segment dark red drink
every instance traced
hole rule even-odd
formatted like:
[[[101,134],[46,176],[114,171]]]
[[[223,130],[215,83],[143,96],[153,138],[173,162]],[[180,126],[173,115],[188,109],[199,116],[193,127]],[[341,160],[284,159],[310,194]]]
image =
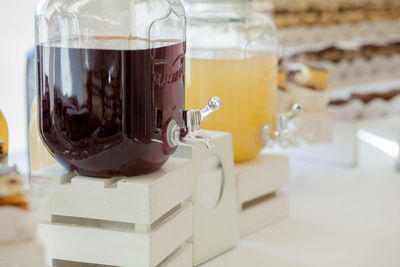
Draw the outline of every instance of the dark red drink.
[[[151,49],[131,50],[64,48],[53,46],[37,46],[39,122],[40,133],[46,146],[57,161],[65,167],[82,175],[102,177],[138,175],[154,171],[162,166],[174,149],[169,147],[164,140],[164,127],[171,119],[175,119],[183,127],[182,114],[184,107],[184,42]]]

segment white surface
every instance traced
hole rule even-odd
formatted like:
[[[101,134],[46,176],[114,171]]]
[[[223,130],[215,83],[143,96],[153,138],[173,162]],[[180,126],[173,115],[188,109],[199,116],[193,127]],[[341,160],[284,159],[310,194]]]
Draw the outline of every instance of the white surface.
[[[20,241],[30,239],[35,237],[37,228],[39,221],[39,217],[37,209],[32,210],[30,206],[28,211],[21,209],[21,208],[10,206],[0,206],[0,244],[3,242]]]
[[[117,227],[92,227],[84,225],[79,225],[47,222],[40,225],[39,234],[43,240],[47,248],[48,257],[54,259],[118,266],[148,266],[153,267],[162,262],[169,255],[182,245],[185,241],[189,239],[192,233],[192,204],[186,203],[179,209],[160,223],[156,228],[149,233],[139,233],[126,229],[120,229]]]
[[[260,231],[240,241],[236,248],[213,260],[203,265],[204,267],[225,266],[235,267],[248,266],[272,266],[276,267],[291,266],[351,266],[374,267],[378,266],[393,267],[400,266],[400,175],[394,171],[395,158],[389,156],[362,142],[359,147],[359,166],[355,168],[340,168],[301,161],[291,161],[291,184],[286,190],[290,197],[290,208],[289,219]]]
[[[159,171],[150,174],[127,178],[116,177],[109,179],[103,179],[78,176],[74,173],[70,173],[58,165],[53,165],[32,175],[32,185],[40,190],[46,191],[49,199],[45,211],[45,216],[58,215],[124,222],[140,224],[151,224],[176,206],[183,202],[193,194],[193,178],[190,160],[171,158]]]
[[[31,240],[21,242],[7,243],[0,243],[0,266],[5,267],[13,266],[24,267],[45,267],[44,247],[36,238]]]

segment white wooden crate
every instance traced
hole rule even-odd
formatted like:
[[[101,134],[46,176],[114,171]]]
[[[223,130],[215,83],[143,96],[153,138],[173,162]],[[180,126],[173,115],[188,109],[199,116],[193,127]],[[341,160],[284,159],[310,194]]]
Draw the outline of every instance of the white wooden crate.
[[[328,110],[329,95],[327,91],[319,92],[321,91],[315,91],[297,86],[293,84],[289,84],[289,92],[279,92],[278,97],[278,110],[283,113],[289,112],[292,106],[295,104],[301,105],[304,110],[304,114],[303,114],[295,120],[296,128],[296,135],[308,143],[326,143],[331,142],[333,137],[334,115],[330,110]]]
[[[156,266],[162,262],[190,238],[192,234],[193,222],[192,204],[184,201],[192,195],[193,187],[193,180],[192,167],[189,160],[179,159],[170,159],[161,170],[150,174],[133,177],[118,177],[106,179],[78,176],[74,173],[70,173],[58,165],[54,165],[34,174],[32,178],[32,184],[40,190],[45,190],[49,197],[40,228],[39,233],[48,249],[49,259],[73,262],[117,266]]]
[[[289,203],[287,194],[277,191],[272,193],[271,193],[264,198],[260,198],[259,201],[255,200],[255,203],[247,207],[241,209],[239,216],[240,226],[240,233],[242,237],[255,232],[275,223],[287,218],[288,214],[288,207]]]
[[[180,157],[192,160],[193,164],[194,186],[193,197],[192,197],[194,213],[194,225],[192,242],[193,246],[193,264],[198,265],[210,259],[235,246],[239,239],[238,224],[238,205],[236,187],[236,180],[234,170],[232,144],[231,134],[227,133],[210,131],[203,131],[210,136],[215,146],[214,148],[209,149],[202,143],[191,145],[180,145],[173,157]]]
[[[192,195],[193,181],[190,160],[171,158],[159,171],[149,174],[129,178],[123,177],[117,177],[109,179],[103,179],[80,176],[70,172],[58,165],[54,165],[32,174],[32,186],[46,191],[49,196],[49,200],[45,212],[46,216],[57,215],[123,222],[139,224],[151,224],[171,209]]]
[[[309,144],[318,144],[329,143],[333,141],[334,127],[334,120],[333,113],[327,109],[321,110],[305,110],[304,114],[300,118],[300,122],[296,130],[296,134],[303,140]]]
[[[43,245],[36,239],[32,239],[34,240],[30,240],[12,243],[0,243],[0,266],[5,267],[11,266],[26,267],[41,267],[45,266],[45,253]]]
[[[288,213],[288,201],[286,195],[279,192],[281,188],[287,185],[289,181],[289,166],[287,156],[279,155],[272,155],[264,154],[250,162],[240,164],[236,164],[235,168],[237,179],[237,184],[238,198],[240,207],[239,212],[239,217],[240,223],[239,227],[241,236],[247,235],[286,217]]]
[[[40,225],[39,230],[39,234],[45,243],[47,248],[47,252],[51,259],[55,259],[115,266],[156,266],[164,260],[172,253],[189,239],[192,233],[192,209],[190,203],[186,203],[148,233],[134,231],[127,226],[121,225],[114,225],[108,221],[106,226],[94,227],[90,225],[91,223],[84,219],[68,219],[66,223],[62,223],[63,219],[59,218],[61,222],[45,222]]]
[[[183,267],[192,266],[192,251],[193,253],[192,245],[185,243],[160,264],[159,263],[158,267]],[[60,260],[53,260],[53,266],[62,267],[108,267],[111,265],[88,264],[83,263],[79,262]]]
[[[314,144],[308,144],[304,142],[298,147],[283,149],[279,148],[273,150],[276,152],[281,152],[302,160],[332,164],[347,167],[355,167],[358,163],[358,141],[357,137],[358,123],[353,121],[339,121],[334,121],[332,142],[328,143]]]

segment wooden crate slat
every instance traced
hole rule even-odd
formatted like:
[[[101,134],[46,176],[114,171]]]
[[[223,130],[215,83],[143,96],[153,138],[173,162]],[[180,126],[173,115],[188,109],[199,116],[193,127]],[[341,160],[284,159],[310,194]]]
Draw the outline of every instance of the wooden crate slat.
[[[260,203],[241,211],[239,215],[240,227],[240,233],[242,237],[259,230],[267,226],[282,220],[287,217],[288,213],[288,196],[284,193],[279,193],[273,198]]]
[[[240,204],[280,189],[288,184],[289,180],[289,166],[288,157],[283,155],[273,155],[265,154],[263,155],[259,155],[257,159],[247,163],[237,164],[235,166],[236,175],[237,177],[239,202]]]
[[[76,176],[63,170],[58,164],[32,175],[32,185],[48,192],[49,198],[44,218],[53,215],[58,215],[125,222],[141,224],[151,224],[165,213],[191,196],[193,189],[193,178],[190,161],[183,159],[170,159],[161,170],[151,174],[127,178],[118,177],[110,179],[104,179]]]
[[[190,204],[186,203],[150,233],[137,233],[132,231],[112,229],[89,227],[81,225],[69,225],[58,223],[44,223],[40,225],[39,232],[41,237],[47,246],[49,256],[55,259],[116,266],[155,266],[185,242],[192,235],[192,208]]]
[[[191,244],[189,244],[185,243],[173,256],[169,258],[157,267],[190,267],[192,266],[193,258],[193,248]]]

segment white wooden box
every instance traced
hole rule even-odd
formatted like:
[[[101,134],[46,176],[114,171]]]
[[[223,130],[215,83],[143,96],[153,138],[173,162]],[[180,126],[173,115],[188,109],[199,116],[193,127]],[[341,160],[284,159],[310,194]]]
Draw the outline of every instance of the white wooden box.
[[[297,125],[296,134],[309,144],[329,143],[333,141],[334,127],[334,117],[332,112],[327,109],[313,111],[309,110],[305,110],[304,114],[299,118],[300,122]]]
[[[198,265],[210,259],[235,246],[239,239],[238,224],[238,205],[236,187],[236,180],[234,170],[232,144],[231,134],[227,133],[210,131],[204,131],[211,139],[216,147],[209,149],[202,143],[190,145],[180,145],[174,156],[192,160],[193,166],[193,174],[195,179],[193,195],[192,199],[194,212],[193,237],[192,241],[193,247],[193,264]]]
[[[3,267],[15,266],[22,267],[41,267],[45,266],[45,253],[43,245],[36,239],[32,239],[34,240],[30,240],[12,243],[0,243],[0,266]]]
[[[330,143],[310,144],[303,142],[298,146],[285,149],[279,148],[274,148],[272,151],[286,154],[302,160],[324,163],[337,165],[347,167],[355,167],[358,163],[358,139],[357,137],[358,123],[353,121],[334,121],[332,141]]]
[[[306,88],[297,85],[292,83],[288,84],[288,89],[292,96],[292,104],[300,104],[307,114],[307,111],[317,111],[326,110],[329,102],[329,95],[327,91],[319,91]]]
[[[303,114],[294,120],[296,128],[295,132],[297,136],[309,143],[326,143],[332,141],[334,120],[334,115],[328,108],[329,95],[326,91],[320,92],[300,87],[293,84],[289,84],[289,92],[283,92],[279,91],[278,96],[278,111],[281,113],[287,113],[294,104],[300,104],[304,110]]]
[[[288,213],[288,199],[286,195],[280,192],[280,189],[288,184],[289,180],[289,170],[288,157],[281,155],[268,155],[264,154],[250,162],[240,164],[236,164],[235,168],[237,179],[238,198],[240,207],[239,211],[240,231],[241,236],[247,235],[263,228],[286,217]]]
[[[173,253],[165,260],[156,267],[181,267],[192,266],[192,251],[193,253],[192,245],[185,243]],[[69,261],[61,260],[53,260],[53,266],[62,267],[109,267],[110,265],[89,264],[78,262]]]
[[[46,191],[49,197],[47,206],[38,232],[47,246],[49,258],[55,261],[98,264],[116,266],[157,266],[168,258],[192,236],[192,204],[184,201],[192,195],[193,187],[192,167],[189,160],[179,159],[170,159],[161,170],[150,174],[133,177],[118,177],[106,179],[79,176],[74,173],[70,173],[58,165],[51,166],[33,175],[32,180],[33,186]]]

